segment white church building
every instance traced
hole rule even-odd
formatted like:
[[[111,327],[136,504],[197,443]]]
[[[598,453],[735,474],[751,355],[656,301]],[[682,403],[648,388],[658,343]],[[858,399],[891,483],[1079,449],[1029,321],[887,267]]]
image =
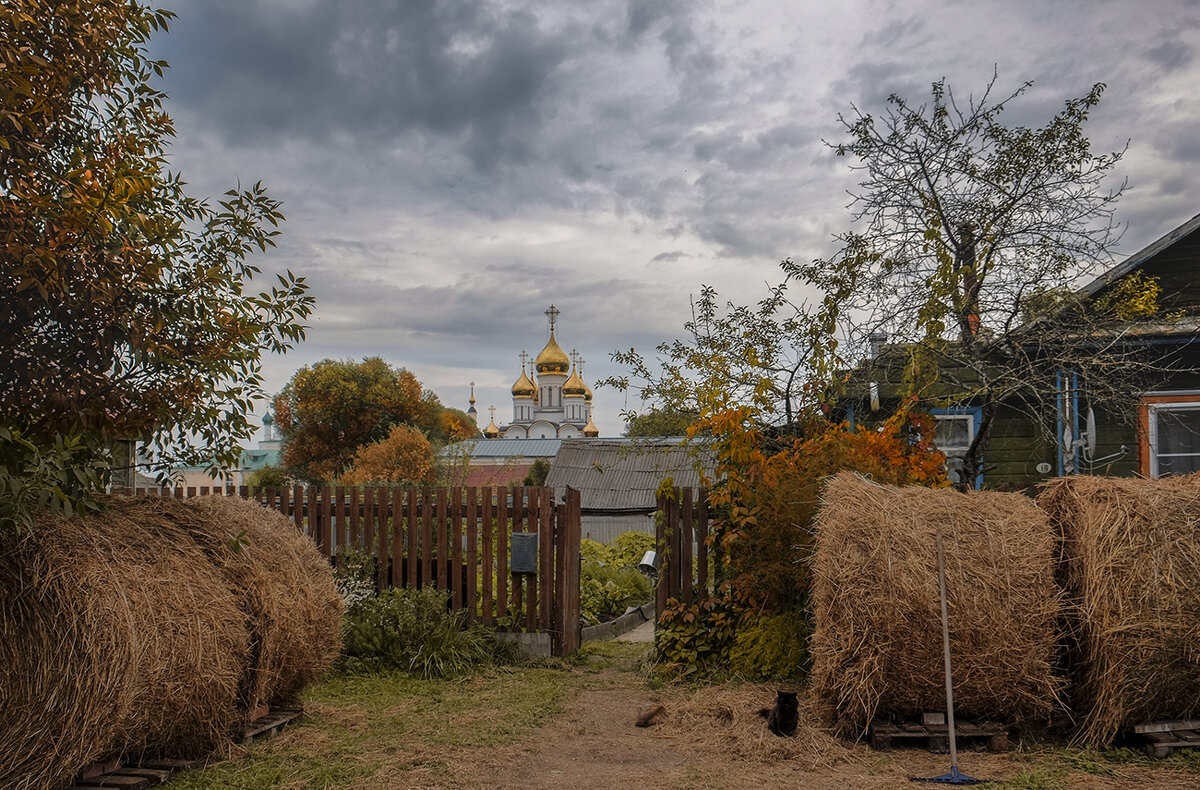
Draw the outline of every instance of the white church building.
[[[599,431],[592,420],[592,390],[582,378],[581,368],[583,361],[577,352],[566,354],[556,341],[555,326],[560,311],[553,304],[545,312],[549,320],[549,340],[533,362],[533,373],[537,380],[531,378],[527,369],[529,354],[522,350],[520,356],[522,364],[521,374],[512,387],[513,416],[510,423],[498,426],[495,422],[495,407],[490,407],[491,421],[484,431],[486,438],[532,439],[599,437]]]

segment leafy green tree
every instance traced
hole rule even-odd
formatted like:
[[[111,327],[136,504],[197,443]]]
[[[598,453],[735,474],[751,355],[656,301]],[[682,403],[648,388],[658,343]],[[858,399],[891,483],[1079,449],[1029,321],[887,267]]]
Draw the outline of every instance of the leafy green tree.
[[[543,458],[540,458],[535,460],[527,472],[522,484],[526,486],[544,486],[551,467],[550,462]]]
[[[289,473],[300,479],[313,482],[333,481],[352,465],[353,456],[360,446],[383,441],[395,425],[415,425],[426,409],[420,384],[410,371],[393,368],[377,356],[360,361],[327,359],[299,369],[275,400],[276,423],[281,432],[283,463]]]
[[[688,430],[699,418],[698,413],[692,410],[673,410],[661,408],[652,408],[644,413],[632,414],[628,417],[625,434],[628,437],[646,437],[683,436],[687,434]]]
[[[163,94],[151,84],[167,64],[147,58],[145,47],[152,32],[165,29],[173,14],[148,8],[135,0],[13,0],[0,7],[0,262],[0,358],[0,457],[18,459],[3,466],[3,481],[16,501],[25,501],[27,485],[41,504],[69,512],[101,478],[89,472],[105,464],[109,441],[144,438],[146,463],[161,473],[178,464],[236,465],[241,446],[255,430],[248,417],[261,391],[260,359],[264,352],[283,353],[302,338],[313,303],[303,279],[287,272],[261,288],[249,254],[273,246],[282,213],[260,184],[230,191],[216,205],[187,196],[181,176],[168,170],[165,152],[174,132]],[[27,507],[4,521],[29,523]]]
[[[338,479],[341,485],[358,485],[370,483],[418,482],[431,483],[436,480],[437,474],[432,447],[428,439],[416,428],[400,424],[393,427],[386,438],[378,442],[363,445],[357,449],[351,461],[350,468]]]
[[[291,480],[284,470],[272,465],[267,465],[250,472],[245,479],[245,485],[252,487],[271,487],[280,488],[290,485]]]

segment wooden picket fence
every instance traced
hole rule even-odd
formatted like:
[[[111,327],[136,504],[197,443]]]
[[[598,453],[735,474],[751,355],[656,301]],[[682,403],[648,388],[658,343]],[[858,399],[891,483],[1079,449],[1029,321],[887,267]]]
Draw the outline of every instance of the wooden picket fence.
[[[670,496],[659,496],[656,520],[656,553],[658,564],[658,583],[656,589],[656,612],[661,615],[670,600],[674,599],[689,605],[709,597],[711,577],[710,548],[706,543],[709,535],[708,492],[705,488],[675,488]]]
[[[554,655],[568,655],[580,645],[580,492],[568,488],[563,502],[554,502],[553,489],[541,487],[470,487],[466,488],[334,487],[236,488],[232,486],[137,490],[139,495],[160,494],[182,498],[211,495],[242,496],[285,514],[336,565],[342,565],[352,550],[373,556],[378,589],[431,587],[449,592],[451,608],[464,611],[468,619],[503,631],[548,633]],[[513,534],[522,535],[536,546],[536,572],[511,572],[509,552]]]

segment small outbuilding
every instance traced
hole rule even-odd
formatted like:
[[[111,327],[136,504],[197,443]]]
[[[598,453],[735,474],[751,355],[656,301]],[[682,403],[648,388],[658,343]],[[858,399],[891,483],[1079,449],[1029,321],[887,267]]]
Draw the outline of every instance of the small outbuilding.
[[[655,531],[654,516],[657,504],[656,494],[664,479],[670,477],[677,487],[700,487],[702,474],[711,479],[715,465],[715,453],[710,445],[694,442],[689,443],[681,437],[627,439],[563,439],[546,480],[546,485],[554,488],[558,496],[562,496],[568,486],[581,492],[582,518],[582,537],[606,543],[625,531],[638,531],[653,535]]]

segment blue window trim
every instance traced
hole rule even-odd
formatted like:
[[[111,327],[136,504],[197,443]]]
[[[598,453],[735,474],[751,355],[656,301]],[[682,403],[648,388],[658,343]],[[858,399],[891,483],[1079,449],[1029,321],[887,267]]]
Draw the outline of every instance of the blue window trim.
[[[974,422],[972,430],[972,440],[975,433],[978,429],[982,419],[982,408],[970,406],[954,406],[956,407],[932,408],[928,410],[930,414],[935,416],[939,415],[956,416],[968,415],[973,417]],[[975,480],[974,487],[977,491],[981,488],[983,483],[983,474],[981,470]]]
[[[1063,416],[1067,413],[1066,399],[1069,394],[1072,436],[1077,438],[1080,434],[1079,403],[1079,379],[1077,371],[1063,370],[1056,373],[1056,403],[1057,415],[1056,424],[1057,430],[1055,439],[1057,475],[1061,477],[1065,474],[1065,456],[1063,438],[1066,427]],[[1080,474],[1080,448],[1072,449],[1074,474]]]

